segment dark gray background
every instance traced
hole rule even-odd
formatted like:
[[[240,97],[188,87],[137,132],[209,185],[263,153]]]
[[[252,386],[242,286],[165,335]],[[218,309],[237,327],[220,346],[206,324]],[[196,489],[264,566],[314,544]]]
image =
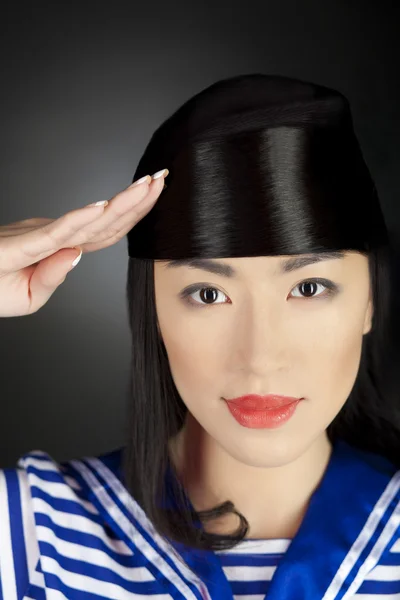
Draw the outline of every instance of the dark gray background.
[[[70,210],[113,195],[131,182],[134,169],[154,129],[189,97],[220,78],[251,72],[276,73],[310,80],[339,89],[348,96],[352,106],[355,126],[363,151],[378,188],[388,228],[396,245],[400,223],[399,182],[399,11],[397,2],[318,0],[231,3],[218,1],[193,3],[82,3],[78,6],[68,3],[33,2],[5,4],[0,22],[1,101],[1,134],[0,157],[1,197],[0,224],[32,217],[57,217]],[[12,466],[20,455],[32,449],[43,449],[59,460],[105,452],[123,444],[130,353],[125,290],[127,251],[125,238],[113,247],[86,255],[46,305],[36,315],[0,319],[0,466]],[[396,369],[396,349],[389,357]],[[394,327],[398,327],[397,310],[394,311]]]

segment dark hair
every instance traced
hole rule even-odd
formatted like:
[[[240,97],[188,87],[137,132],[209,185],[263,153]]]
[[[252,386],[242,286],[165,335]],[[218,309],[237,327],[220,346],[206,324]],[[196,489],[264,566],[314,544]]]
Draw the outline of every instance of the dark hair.
[[[354,132],[348,100],[337,91],[311,83],[275,75],[249,74],[219,81],[190,99],[162,124],[153,135],[137,168],[133,180],[166,167],[170,170],[164,191],[154,207],[128,234],[129,261],[127,283],[127,296],[132,342],[132,369],[130,387],[128,428],[123,467],[125,485],[161,535],[194,548],[217,550],[232,548],[245,537],[249,524],[229,500],[202,513],[194,511],[168,456],[168,442],[183,426],[187,409],[175,386],[164,344],[159,333],[154,290],[154,260],[179,258],[284,255],[340,250],[355,250],[368,257],[373,306],[372,329],[363,338],[360,364],[355,383],[346,403],[326,431],[330,440],[342,439],[356,447],[385,455],[394,462],[399,461],[400,435],[396,396],[389,390],[385,359],[389,338],[391,248],[376,189],[364,160]],[[196,526],[232,512],[240,518],[239,528],[230,535],[211,534]],[[173,469],[172,491],[179,510],[172,511],[159,503],[165,496],[165,475],[168,469]]]

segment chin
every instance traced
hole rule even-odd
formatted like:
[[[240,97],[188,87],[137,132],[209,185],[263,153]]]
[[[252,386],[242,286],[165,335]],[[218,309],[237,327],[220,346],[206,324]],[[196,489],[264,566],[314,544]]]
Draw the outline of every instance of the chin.
[[[225,450],[236,460],[241,463],[248,466],[258,468],[269,468],[280,467],[290,463],[298,458],[302,452],[302,448],[296,446],[292,438],[275,440],[263,438],[265,439],[252,440],[247,444],[241,443],[240,446],[230,447],[224,444]]]

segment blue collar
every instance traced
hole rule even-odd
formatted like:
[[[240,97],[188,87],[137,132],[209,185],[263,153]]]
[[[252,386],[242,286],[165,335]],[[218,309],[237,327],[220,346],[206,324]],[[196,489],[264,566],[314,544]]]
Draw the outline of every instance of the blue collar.
[[[400,506],[400,470],[391,462],[382,456],[357,449],[338,439],[334,444],[329,463],[320,484],[312,495],[304,518],[288,549],[276,568],[268,592],[268,600],[346,600],[356,593],[367,575],[376,565],[389,544],[398,533]],[[114,533],[127,544],[153,574],[158,593],[170,593],[171,597],[183,600],[233,600],[231,588],[222,568],[219,556],[213,552],[193,549],[159,536],[146,515],[125,488],[121,474],[122,449],[101,458],[88,461],[92,470],[88,495]],[[168,505],[174,506],[173,498],[168,496]],[[171,474],[167,472],[167,493]],[[92,482],[93,474],[99,480],[96,485]],[[184,561],[181,566],[180,556]]]
[[[354,448],[342,440],[337,440],[333,445],[330,461],[320,484],[313,494],[301,525],[275,572],[268,590],[268,600],[340,600],[349,589],[358,589],[357,578],[362,580],[366,567],[371,570],[387,545],[388,537],[396,521],[395,510],[399,502],[400,472],[396,476],[397,467],[384,457]],[[191,568],[207,586],[212,600],[232,599],[232,592],[216,553],[196,550],[177,543],[171,542]]]

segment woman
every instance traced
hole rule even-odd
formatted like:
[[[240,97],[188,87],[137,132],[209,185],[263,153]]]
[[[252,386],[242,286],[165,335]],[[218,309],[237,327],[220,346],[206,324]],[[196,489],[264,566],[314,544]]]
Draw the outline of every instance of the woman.
[[[190,99],[154,133],[135,172],[135,185],[112,199],[107,207],[72,211],[59,220],[31,220],[2,228],[1,316],[28,314],[41,308],[65,276],[75,245],[92,252],[128,235],[129,264],[127,289],[132,343],[132,373],[126,446],[110,453],[59,464],[43,451],[32,451],[19,459],[17,468],[3,471],[0,481],[2,543],[0,558],[3,598],[172,598],[321,599],[392,597],[400,591],[399,520],[400,505],[399,430],[396,400],[383,391],[383,352],[388,333],[389,241],[377,194],[354,133],[348,101],[338,91],[286,77],[253,74],[219,81]],[[148,184],[147,174],[166,166],[167,186],[159,200],[163,177]]]

